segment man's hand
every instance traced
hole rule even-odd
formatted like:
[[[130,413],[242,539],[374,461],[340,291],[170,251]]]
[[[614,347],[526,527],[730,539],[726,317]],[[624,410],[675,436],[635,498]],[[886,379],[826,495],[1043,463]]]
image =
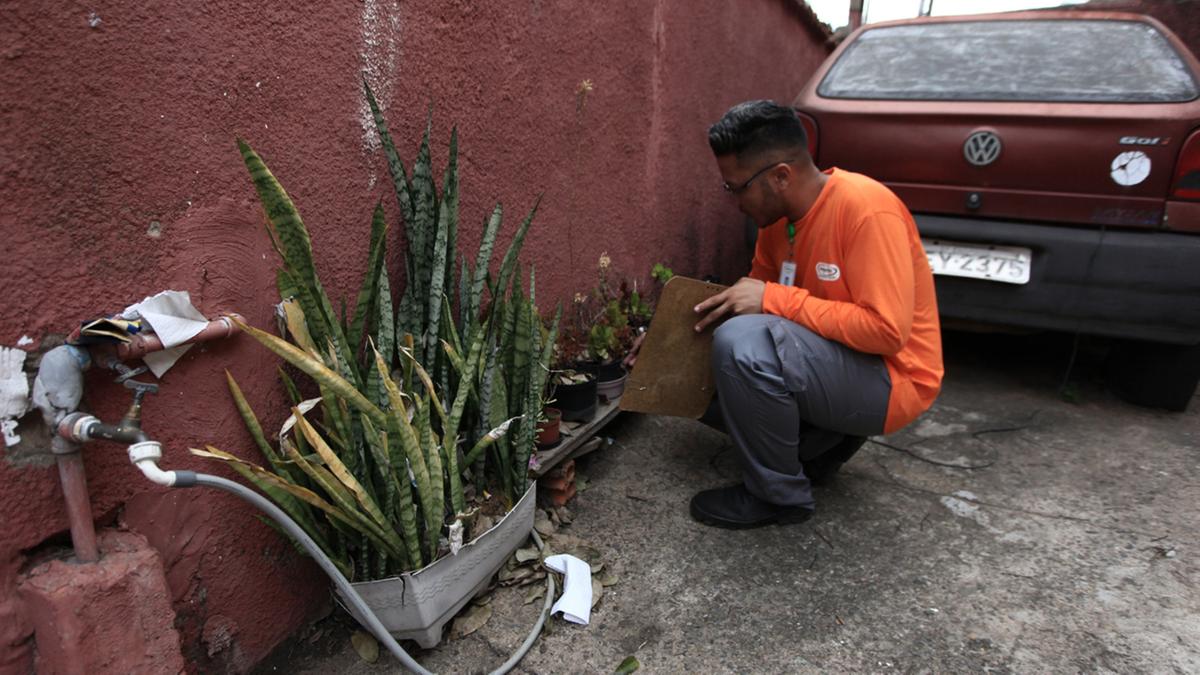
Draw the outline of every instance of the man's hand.
[[[743,277],[734,285],[697,305],[693,310],[698,314],[706,314],[695,326],[696,332],[701,332],[711,324],[730,315],[755,314],[762,313],[762,299],[765,288],[765,282],[747,277]]]
[[[646,332],[638,335],[631,347],[623,362],[624,367],[631,370],[634,366],[636,362],[638,354],[646,336]]]

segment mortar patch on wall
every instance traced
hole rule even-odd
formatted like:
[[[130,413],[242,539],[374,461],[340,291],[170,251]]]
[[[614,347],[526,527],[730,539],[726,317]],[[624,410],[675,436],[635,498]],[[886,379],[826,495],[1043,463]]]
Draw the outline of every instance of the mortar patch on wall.
[[[3,436],[5,447],[10,447],[20,442],[20,437],[17,433],[17,420],[24,415],[29,407],[30,390],[28,377],[24,370],[26,352],[20,348],[0,347],[0,432]]]
[[[31,402],[32,382],[45,352],[64,343],[66,336],[54,334],[44,337],[36,350],[30,352],[20,348],[0,347],[0,425],[3,429],[4,447],[4,459],[9,465],[19,467],[46,467],[54,464],[54,456],[50,448],[50,442],[53,436],[52,430],[46,426],[41,413]],[[26,347],[33,344],[33,340],[24,335],[17,343],[18,347]]]

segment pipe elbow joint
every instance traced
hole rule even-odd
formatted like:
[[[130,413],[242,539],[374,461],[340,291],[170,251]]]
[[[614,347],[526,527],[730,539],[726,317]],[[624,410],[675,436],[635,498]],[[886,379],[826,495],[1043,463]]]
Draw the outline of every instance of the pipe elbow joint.
[[[129,446],[128,450],[130,461],[144,474],[146,478],[157,484],[170,487],[175,485],[177,478],[176,471],[164,471],[156,464],[162,458],[161,443],[154,441],[142,441]]]

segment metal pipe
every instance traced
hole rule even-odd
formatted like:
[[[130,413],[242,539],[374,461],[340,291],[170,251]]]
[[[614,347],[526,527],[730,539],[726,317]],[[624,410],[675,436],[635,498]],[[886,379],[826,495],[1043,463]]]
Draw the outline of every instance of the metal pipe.
[[[157,447],[140,428],[141,397],[153,387],[136,383],[133,406],[117,425],[107,425],[92,416],[75,412],[82,395],[83,373],[94,358],[109,367],[119,371],[120,361],[137,358],[164,348],[157,335],[138,335],[132,337],[131,343],[115,346],[96,346],[90,349],[68,344],[53,349],[44,356],[34,387],[33,398],[48,426],[58,431],[58,436],[52,439],[52,450],[56,457],[67,517],[76,558],[81,562],[97,562],[99,557],[84,465],[78,443],[99,438],[130,444],[131,459],[153,481],[167,485],[173,484],[173,472],[161,472],[152,461],[144,461]],[[212,321],[186,343],[202,342],[229,336],[238,330],[234,322],[243,320],[240,315],[230,314]]]
[[[76,557],[80,562],[91,563],[99,561],[99,553],[90,506],[90,501],[83,461],[78,446],[60,438],[54,438],[51,445],[71,446],[71,451],[61,453],[55,448],[56,458],[69,526]]]
[[[140,423],[130,423],[127,419],[123,419],[121,424],[116,425],[106,424],[95,417],[85,413],[77,412],[64,417],[57,426],[57,432],[59,436],[73,443],[82,443],[93,440],[102,439],[127,444],[141,443],[150,440],[140,427]]]
[[[62,345],[49,351],[43,356],[33,387],[33,402],[41,412],[44,421],[51,429],[77,408],[82,395],[83,372],[90,364],[90,358],[87,351],[70,345]],[[99,556],[87,487],[86,476],[78,444],[67,438],[54,437],[51,442],[51,449],[55,456],[60,478],[65,510],[77,559],[83,562],[97,562]]]
[[[864,10],[863,6],[864,0],[850,0],[848,23],[848,30],[852,32],[862,26],[863,20]]]
[[[117,358],[123,361],[141,357],[148,353],[164,350],[164,346],[159,337],[152,333],[140,333],[132,336],[129,343],[116,345],[115,350]],[[246,321],[240,315],[232,313],[209,322],[205,328],[182,344],[190,344],[228,337],[238,331],[234,321]]]

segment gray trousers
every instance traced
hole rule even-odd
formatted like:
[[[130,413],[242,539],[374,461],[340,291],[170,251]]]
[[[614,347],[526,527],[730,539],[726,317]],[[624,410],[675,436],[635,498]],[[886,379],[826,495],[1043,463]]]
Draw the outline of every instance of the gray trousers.
[[[712,359],[717,391],[716,400],[702,421],[727,432],[740,454],[745,486],[755,496],[778,505],[814,507],[810,484],[800,462],[817,457],[848,436],[867,436],[882,433],[891,389],[889,374],[881,356],[862,353],[820,336],[792,321],[773,315],[758,314],[732,317],[715,330]]]

